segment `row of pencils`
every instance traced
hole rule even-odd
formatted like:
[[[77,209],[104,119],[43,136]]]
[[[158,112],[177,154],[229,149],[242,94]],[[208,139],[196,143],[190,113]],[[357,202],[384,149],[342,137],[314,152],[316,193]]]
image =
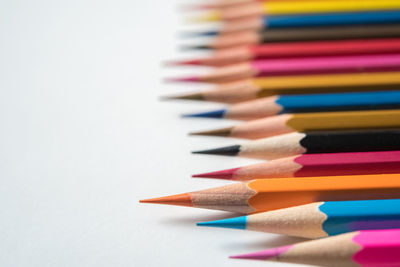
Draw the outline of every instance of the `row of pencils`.
[[[189,48],[210,50],[206,57],[169,62],[168,65],[184,65],[207,66],[212,68],[208,73],[169,80],[175,82],[210,83],[210,89],[166,98],[226,103],[226,108],[185,115],[185,117],[241,120],[235,126],[194,132],[190,134],[248,139],[240,143],[225,147],[210,148],[192,153],[261,159],[266,161],[257,164],[193,175],[197,177],[233,180],[238,182],[221,187],[140,201],[144,203],[166,204],[220,210],[241,213],[246,216],[197,223],[202,226],[242,229],[308,238],[309,241],[230,257],[244,259],[268,260],[324,266],[400,266],[400,0],[216,0],[212,2],[187,5],[185,9],[200,12],[193,20],[197,22],[218,21],[218,25],[213,29],[202,32],[189,32],[186,36],[208,36],[207,42]]]

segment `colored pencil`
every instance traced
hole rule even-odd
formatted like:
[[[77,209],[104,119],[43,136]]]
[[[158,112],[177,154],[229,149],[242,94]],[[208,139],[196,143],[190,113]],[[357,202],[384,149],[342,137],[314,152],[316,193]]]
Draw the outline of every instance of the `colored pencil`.
[[[224,67],[215,68],[215,69],[206,74],[183,78],[176,78],[168,79],[168,81],[187,82],[198,82],[215,83],[234,81],[246,78],[285,75],[311,74],[330,73],[338,73],[357,72],[400,70],[400,54],[382,54],[380,55],[357,55],[347,56],[325,57],[298,58],[282,59],[272,59],[256,60],[249,62],[241,63]]]
[[[400,52],[400,38],[395,38],[391,39],[366,39],[346,40],[324,41],[285,43],[273,43],[260,45],[244,46],[219,50],[215,52],[208,57],[204,58],[171,62],[167,63],[170,65],[194,65],[217,66],[223,66],[238,63],[249,60],[275,58],[300,57],[327,56],[347,55],[368,54],[379,54]]]
[[[290,133],[248,142],[243,144],[191,152],[195,154],[205,154],[229,156],[236,156],[269,160],[274,159],[293,156],[301,154],[330,153],[351,152],[385,151],[400,150],[400,129],[386,129],[384,130],[345,131],[322,132]]]
[[[194,21],[203,22],[226,20],[232,20],[245,17],[254,16],[288,15],[309,14],[315,14],[349,12],[372,12],[390,10],[396,10],[400,9],[400,2],[396,0],[357,0],[339,1],[335,0],[317,1],[312,0],[310,1],[303,0],[301,1],[293,1],[261,2],[243,6],[231,7],[223,9],[209,11],[199,17],[194,18]]]
[[[273,0],[219,0],[217,1],[207,1],[206,3],[202,4],[197,3],[189,4],[189,9],[196,9],[194,10],[203,9],[224,8],[226,8],[236,6],[251,5],[258,2],[267,1],[275,1]]]
[[[279,234],[309,238],[318,238],[340,234],[360,230],[387,229],[400,228],[400,199],[383,199],[381,200],[336,201],[319,202],[292,207],[245,216],[213,221],[197,223],[198,226],[222,227],[225,228],[242,229]]]
[[[224,22],[224,25],[220,28],[220,32],[231,32],[245,29],[250,30],[256,30],[274,28],[290,28],[332,26],[357,25],[384,24],[396,23],[400,22],[400,11],[395,10],[393,11],[381,11],[361,12],[357,12],[314,14],[289,15],[275,16],[258,16],[240,19]]]
[[[243,259],[266,260],[324,266],[380,266],[400,266],[400,254],[398,253],[400,249],[400,229],[387,229],[383,230],[364,230],[321,239],[308,241],[286,246],[264,250],[257,252],[233,256],[229,258]]]
[[[400,174],[385,174],[383,175],[339,176],[300,178],[294,179],[290,178],[270,179],[264,179],[254,180],[247,183],[241,182],[215,188],[158,198],[142,200],[139,202],[146,203],[163,204],[184,206],[229,211],[247,214],[284,208],[321,201],[384,199],[400,198]]]
[[[254,120],[242,123],[235,126],[206,131],[193,132],[191,135],[198,135],[219,136],[240,138],[253,139],[268,137],[281,134],[299,131],[337,130],[354,129],[369,129],[392,128],[400,127],[400,109],[396,110],[383,110],[361,111],[329,112],[307,113],[286,114]]]
[[[259,31],[249,30],[252,21],[238,25],[226,25],[222,28],[223,32],[211,39],[198,45],[187,45],[182,47],[188,49],[219,49],[239,46],[240,45],[251,45],[264,43],[312,41],[331,40],[343,40],[381,38],[395,38],[400,36],[399,30],[400,24],[382,24],[363,26],[358,25],[342,26],[320,27],[274,29],[267,29]],[[209,36],[217,34],[213,31],[199,33],[185,33],[181,36]]]
[[[185,99],[192,100],[209,101],[225,103],[237,103],[269,96],[277,95],[298,94],[309,94],[337,92],[374,91],[400,89],[400,72],[393,72],[377,72],[363,73],[341,74],[300,75],[279,77],[262,77],[235,82],[217,85],[210,89],[205,91],[166,97],[166,99]]]
[[[188,6],[190,10],[209,9],[214,9],[218,8],[219,9],[224,8],[228,8],[236,6],[243,6],[252,5],[256,4],[260,2],[264,2],[287,1],[285,0],[217,0],[215,1],[208,1],[203,4],[195,3],[188,4]],[[322,1],[320,0],[313,0],[316,1]],[[304,1],[302,0],[296,0],[299,1]],[[336,1],[340,1],[342,0],[338,0]],[[292,1],[294,0],[289,0]]]
[[[242,180],[242,181],[255,179],[278,178],[321,176],[361,175],[368,174],[377,174],[400,173],[400,151],[381,151],[377,152],[362,152],[340,153],[312,154],[305,154],[288,157],[242,167],[193,175],[192,177],[199,177],[223,179],[236,180]]]
[[[226,108],[210,111],[183,115],[183,117],[212,118],[221,118],[241,120],[250,120],[263,118],[280,114],[305,112],[328,111],[363,110],[389,109],[392,108],[400,108],[400,91],[380,91],[376,92],[335,93],[327,94],[286,95],[269,97],[249,101],[229,106]]]

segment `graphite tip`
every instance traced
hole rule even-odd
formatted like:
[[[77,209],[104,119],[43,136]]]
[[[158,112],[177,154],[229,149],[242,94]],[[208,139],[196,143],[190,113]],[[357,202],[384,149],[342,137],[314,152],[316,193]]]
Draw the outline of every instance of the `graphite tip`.
[[[169,96],[164,96],[159,99],[164,100],[174,100],[178,99],[187,100],[194,100],[203,101],[205,100],[203,94],[199,93],[194,93],[190,94],[183,95]]]
[[[240,145],[233,145],[231,146],[223,147],[219,148],[204,150],[198,151],[194,151],[191,153],[196,154],[201,154],[216,155],[231,156],[235,156],[239,154],[240,150]]]
[[[203,131],[195,132],[193,132],[188,135],[195,135],[212,136],[217,136],[226,137],[230,136],[232,131],[235,128],[233,127],[225,127],[227,128],[223,128],[214,130]]]
[[[180,49],[184,51],[191,50],[207,50],[214,49],[209,45],[184,45],[180,46]]]

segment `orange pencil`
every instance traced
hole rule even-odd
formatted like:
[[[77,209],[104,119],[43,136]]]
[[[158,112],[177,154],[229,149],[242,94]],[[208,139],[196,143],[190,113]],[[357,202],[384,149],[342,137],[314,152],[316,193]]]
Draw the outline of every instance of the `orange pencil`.
[[[164,204],[221,210],[247,214],[278,209],[315,202],[322,201],[359,200],[378,199],[391,199],[400,197],[400,174],[387,174],[385,175],[345,176],[300,178],[296,179],[288,178],[254,180],[247,183],[237,183],[220,187],[176,195],[151,199],[141,200],[140,203],[149,203]]]

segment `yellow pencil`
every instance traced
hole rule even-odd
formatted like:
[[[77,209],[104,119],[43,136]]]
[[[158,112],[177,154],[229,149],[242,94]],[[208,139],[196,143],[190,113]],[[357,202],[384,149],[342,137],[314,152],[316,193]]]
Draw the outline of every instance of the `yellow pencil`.
[[[237,19],[245,17],[265,15],[284,15],[305,14],[328,13],[351,12],[363,12],[374,11],[393,10],[400,9],[400,2],[396,0],[357,0],[343,1],[331,0],[321,1],[309,0],[295,1],[262,2],[257,2],[245,5],[246,6],[236,6],[215,10],[208,12],[203,16],[193,19],[194,22],[206,22]]]
[[[192,135],[205,135],[255,139],[273,136],[293,132],[335,130],[377,129],[388,128],[396,128],[400,127],[400,109],[394,110],[353,111],[339,112],[298,113],[296,114],[284,114],[272,117],[268,117],[239,124],[235,126],[213,130],[192,133]]]
[[[170,99],[183,99],[207,101],[226,103],[236,103],[268,96],[292,94],[316,93],[364,91],[370,91],[396,89],[400,88],[400,71],[393,72],[379,72],[363,73],[341,74],[303,75],[298,75],[279,77],[263,77],[218,85],[215,86],[206,91],[168,97]]]

